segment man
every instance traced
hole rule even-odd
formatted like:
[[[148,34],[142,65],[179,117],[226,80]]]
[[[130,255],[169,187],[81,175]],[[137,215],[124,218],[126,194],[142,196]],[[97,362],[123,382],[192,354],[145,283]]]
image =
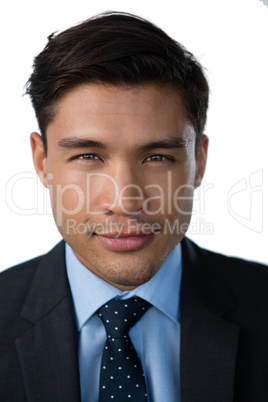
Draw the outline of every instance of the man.
[[[49,189],[55,222],[63,238],[62,242],[46,255],[24,263],[1,274],[0,347],[0,400],[38,402],[131,400],[161,402],[194,401],[215,402],[244,401],[260,402],[268,400],[268,348],[267,344],[268,274],[265,266],[227,257],[201,249],[185,237],[191,216],[193,192],[200,184],[205,170],[208,140],[204,133],[208,100],[208,85],[201,67],[194,56],[152,24],[138,17],[120,13],[108,13],[91,19],[50,38],[46,47],[35,59],[34,67],[27,88],[35,110],[41,133],[31,133],[31,143],[34,163],[40,180]],[[109,335],[109,331],[121,331],[121,324],[130,320],[123,314],[137,303],[141,307],[131,313],[132,323],[122,336]],[[107,320],[106,315],[111,306],[116,306]]]

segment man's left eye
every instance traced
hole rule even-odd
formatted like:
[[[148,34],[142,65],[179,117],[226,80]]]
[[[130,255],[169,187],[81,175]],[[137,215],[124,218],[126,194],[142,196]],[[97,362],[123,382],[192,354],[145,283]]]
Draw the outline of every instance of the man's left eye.
[[[97,160],[100,158],[97,155],[93,154],[82,154],[84,155],[80,155],[79,158],[79,159],[86,160]]]
[[[168,158],[166,156],[162,155],[152,155],[148,157],[147,156],[146,161],[153,162],[162,162],[163,160],[167,160]]]

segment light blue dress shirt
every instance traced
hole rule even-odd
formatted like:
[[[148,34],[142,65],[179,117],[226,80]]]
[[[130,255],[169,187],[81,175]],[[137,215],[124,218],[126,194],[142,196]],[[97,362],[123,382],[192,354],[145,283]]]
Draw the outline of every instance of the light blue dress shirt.
[[[182,270],[181,245],[179,244],[172,252],[159,270],[150,281],[130,291],[120,291],[97,276],[80,263],[70,247],[66,243],[66,259],[67,273],[73,298],[76,322],[79,335],[78,350],[82,402],[98,402],[100,369],[103,350],[106,340],[106,331],[96,312],[103,304],[114,298],[127,299],[134,296],[138,296],[150,302],[152,306],[145,314],[131,329],[129,334],[132,342],[139,356],[144,370],[148,393],[148,402],[180,402],[180,328],[179,311],[180,289]]]

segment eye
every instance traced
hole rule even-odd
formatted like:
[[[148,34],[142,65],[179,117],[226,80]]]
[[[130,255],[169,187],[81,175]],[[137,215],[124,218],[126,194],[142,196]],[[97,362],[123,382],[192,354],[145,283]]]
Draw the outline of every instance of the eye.
[[[165,160],[166,160],[170,159],[165,156],[160,154],[154,154],[156,155],[151,155],[146,158],[145,161],[152,162],[161,162]]]
[[[85,154],[78,156],[77,159],[86,160],[100,160],[100,159],[97,155],[93,154]]]

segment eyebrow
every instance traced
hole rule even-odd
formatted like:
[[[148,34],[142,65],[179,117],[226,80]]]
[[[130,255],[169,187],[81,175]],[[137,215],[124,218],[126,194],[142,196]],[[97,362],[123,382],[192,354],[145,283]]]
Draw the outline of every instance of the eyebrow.
[[[107,146],[101,142],[89,139],[79,138],[75,137],[72,137],[68,138],[64,138],[58,141],[57,145],[59,148],[68,149],[88,148],[92,148],[107,149]]]
[[[101,142],[94,140],[82,138],[72,137],[64,138],[58,141],[57,145],[59,148],[68,149],[91,148],[96,148],[104,150],[108,150],[108,146]],[[172,138],[170,139],[165,139],[157,141],[152,141],[138,147],[138,151],[142,152],[154,149],[183,149],[187,148],[189,142],[184,139],[180,138]]]
[[[180,138],[170,138],[172,139],[168,139],[150,142],[143,145],[138,148],[141,151],[147,151],[153,149],[183,149],[187,148],[189,142],[184,139]]]

